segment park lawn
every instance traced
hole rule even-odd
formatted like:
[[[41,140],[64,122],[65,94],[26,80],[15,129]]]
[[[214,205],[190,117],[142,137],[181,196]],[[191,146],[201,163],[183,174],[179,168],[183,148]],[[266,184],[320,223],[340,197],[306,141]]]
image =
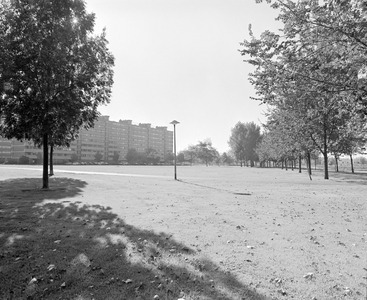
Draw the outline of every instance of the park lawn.
[[[366,291],[366,177],[364,173],[352,174],[331,174],[331,180],[324,181],[321,173],[316,172],[311,182],[306,174],[276,169],[257,169],[233,167],[187,167],[178,169],[180,182],[172,180],[171,170],[163,167],[142,168],[98,166],[56,167],[56,176],[50,179],[50,191],[39,190],[41,172],[31,168],[22,170],[0,165],[0,299],[155,299],[312,299],[363,299]],[[65,172],[69,170],[82,173]]]

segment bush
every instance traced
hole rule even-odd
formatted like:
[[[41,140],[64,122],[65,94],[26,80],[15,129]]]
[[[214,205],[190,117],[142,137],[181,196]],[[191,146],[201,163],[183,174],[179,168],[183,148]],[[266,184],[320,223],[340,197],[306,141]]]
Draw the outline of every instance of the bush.
[[[18,159],[12,158],[8,158],[5,162],[5,164],[18,164]]]
[[[19,164],[29,164],[29,157],[28,157],[24,155],[20,157],[19,160]]]

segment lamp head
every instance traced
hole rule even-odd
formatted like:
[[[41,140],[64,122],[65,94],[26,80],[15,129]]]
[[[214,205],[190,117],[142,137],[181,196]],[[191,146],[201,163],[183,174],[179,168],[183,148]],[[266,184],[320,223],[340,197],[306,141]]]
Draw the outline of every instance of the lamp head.
[[[179,122],[175,120],[174,120],[171,122],[169,123],[175,126],[177,124],[179,124]]]

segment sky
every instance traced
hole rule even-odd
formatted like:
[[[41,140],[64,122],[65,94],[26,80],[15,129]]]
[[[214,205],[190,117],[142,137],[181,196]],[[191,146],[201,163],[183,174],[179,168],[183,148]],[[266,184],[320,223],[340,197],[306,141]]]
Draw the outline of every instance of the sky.
[[[181,123],[176,126],[177,152],[206,139],[211,139],[213,146],[221,153],[229,150],[228,141],[233,127],[238,122],[254,122],[259,125],[267,120],[264,116],[265,106],[249,98],[255,95],[255,91],[247,79],[252,67],[245,62],[239,52],[241,42],[249,38],[248,27],[250,23],[255,36],[266,30],[274,31],[281,27],[281,23],[275,20],[278,13],[266,4],[257,4],[253,0],[86,0],[86,10],[96,14],[95,32],[99,35],[105,27],[110,52],[115,56],[114,79],[111,101],[107,106],[100,107],[99,111],[104,115],[109,115],[111,121],[132,120],[133,124],[150,123],[154,126],[167,126],[169,130],[174,131],[170,121],[176,120]]]

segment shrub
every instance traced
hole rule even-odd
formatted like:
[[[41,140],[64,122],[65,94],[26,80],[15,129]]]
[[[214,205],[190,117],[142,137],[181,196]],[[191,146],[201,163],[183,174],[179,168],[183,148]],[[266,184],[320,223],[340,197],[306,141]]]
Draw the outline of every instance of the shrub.
[[[28,157],[24,155],[20,157],[19,160],[19,164],[29,164],[29,157]]]

